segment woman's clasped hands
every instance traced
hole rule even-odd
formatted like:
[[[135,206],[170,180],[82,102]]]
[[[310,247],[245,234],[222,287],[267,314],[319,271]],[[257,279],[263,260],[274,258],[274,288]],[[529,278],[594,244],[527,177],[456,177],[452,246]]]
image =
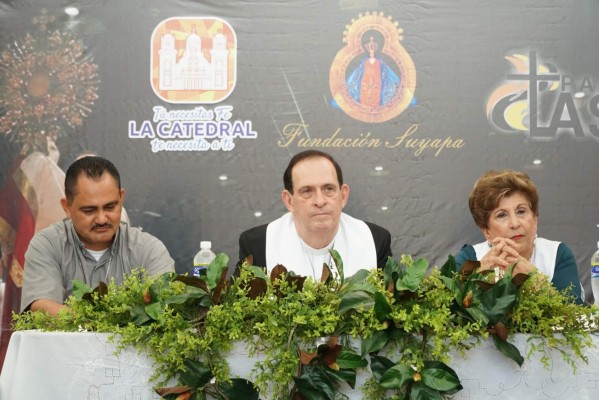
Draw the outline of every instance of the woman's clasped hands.
[[[530,259],[527,259],[520,255],[516,249],[516,243],[508,238],[496,237],[489,242],[490,250],[480,261],[481,267],[477,270],[480,272],[488,270],[495,271],[495,273],[502,277],[506,269],[513,264],[517,263],[513,269],[512,276],[521,273],[527,274],[537,269],[531,262]]]

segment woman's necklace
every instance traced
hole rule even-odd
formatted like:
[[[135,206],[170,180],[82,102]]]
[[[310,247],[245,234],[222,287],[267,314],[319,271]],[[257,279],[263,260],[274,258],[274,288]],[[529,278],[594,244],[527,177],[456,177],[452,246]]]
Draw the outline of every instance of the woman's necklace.
[[[498,267],[494,267],[495,281],[496,284],[499,280],[500,279],[504,277],[505,271]],[[531,263],[534,257],[535,252],[536,248],[536,239],[534,243],[533,241],[533,249],[529,258],[528,257],[528,262]]]
[[[530,264],[532,261],[534,257],[536,249],[536,242],[537,236],[536,233],[533,242],[531,254],[528,260]]]

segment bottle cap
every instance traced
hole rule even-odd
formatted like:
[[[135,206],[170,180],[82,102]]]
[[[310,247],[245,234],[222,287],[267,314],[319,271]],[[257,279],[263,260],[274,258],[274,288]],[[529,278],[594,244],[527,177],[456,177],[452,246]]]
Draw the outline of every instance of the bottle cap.
[[[211,241],[201,241],[200,244],[200,248],[203,249],[210,249],[211,247]]]

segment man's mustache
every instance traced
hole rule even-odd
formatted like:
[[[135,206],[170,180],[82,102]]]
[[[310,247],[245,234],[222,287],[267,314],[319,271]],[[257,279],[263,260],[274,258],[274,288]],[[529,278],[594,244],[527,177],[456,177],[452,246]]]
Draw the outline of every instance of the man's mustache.
[[[96,224],[92,226],[92,230],[106,228],[112,228],[113,225],[110,223],[107,223],[103,224]]]

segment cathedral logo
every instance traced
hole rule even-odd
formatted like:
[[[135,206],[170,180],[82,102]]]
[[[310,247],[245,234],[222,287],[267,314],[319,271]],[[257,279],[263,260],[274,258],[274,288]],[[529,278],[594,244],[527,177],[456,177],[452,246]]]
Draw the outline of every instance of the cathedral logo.
[[[164,20],[155,27],[151,40],[151,82],[153,90],[159,98],[170,103],[214,104],[226,99],[232,92],[236,84],[237,41],[235,32],[226,21],[213,17],[178,17]]]
[[[351,24],[346,26],[343,41],[345,45],[336,55],[330,68],[329,81],[332,97],[332,105],[342,110],[354,119],[370,123],[380,123],[393,119],[403,112],[413,101],[416,84],[416,70],[412,59],[400,42],[403,40],[403,29],[389,17],[380,12],[362,14],[356,19],[352,19]]]
[[[490,93],[485,110],[488,120],[497,132],[508,135],[519,134],[529,139],[540,141],[554,140],[563,135],[572,136],[578,140],[599,140],[599,94],[595,93],[593,81],[590,76],[573,76],[562,72],[556,65],[541,60],[536,51],[529,51],[528,55],[524,54],[515,54],[505,57],[512,65],[511,72],[507,73],[503,82]]]

